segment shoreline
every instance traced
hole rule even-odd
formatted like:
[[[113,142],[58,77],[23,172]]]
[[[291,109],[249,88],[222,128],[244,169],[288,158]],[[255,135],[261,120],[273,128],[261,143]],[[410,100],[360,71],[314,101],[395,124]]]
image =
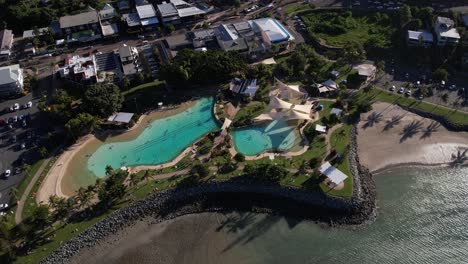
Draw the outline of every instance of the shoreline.
[[[68,197],[73,195],[76,191],[74,187],[80,184],[73,180],[73,178],[69,172],[71,162],[88,147],[93,143],[96,144],[92,147],[97,147],[105,142],[126,141],[134,139],[142,133],[146,127],[145,125],[159,119],[182,112],[196,104],[196,100],[190,100],[174,108],[163,111],[152,111],[142,115],[132,128],[125,130],[121,130],[117,131],[113,130],[106,130],[96,134],[87,135],[64,151],[50,169],[40,186],[37,193],[36,200],[39,203],[48,203],[48,198],[52,195],[56,195],[60,197]]]

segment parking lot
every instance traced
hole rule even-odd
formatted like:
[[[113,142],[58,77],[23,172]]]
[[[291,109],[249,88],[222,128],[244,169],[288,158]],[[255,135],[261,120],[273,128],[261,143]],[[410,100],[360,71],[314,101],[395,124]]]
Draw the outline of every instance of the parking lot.
[[[21,169],[24,163],[31,164],[37,160],[37,146],[41,130],[37,128],[46,126],[38,117],[38,105],[41,95],[39,94],[30,93],[25,96],[15,99],[4,100],[0,102],[0,117],[2,124],[0,127],[0,170],[1,174],[0,183],[0,204],[8,203],[9,197],[10,189],[15,186],[23,179],[24,175]],[[12,112],[9,108],[14,104],[19,104],[19,109]],[[5,177],[5,170],[10,170],[11,174],[9,177]],[[31,101],[30,107],[24,106]],[[13,122],[15,117],[17,121]],[[5,123],[9,120],[8,124]]]

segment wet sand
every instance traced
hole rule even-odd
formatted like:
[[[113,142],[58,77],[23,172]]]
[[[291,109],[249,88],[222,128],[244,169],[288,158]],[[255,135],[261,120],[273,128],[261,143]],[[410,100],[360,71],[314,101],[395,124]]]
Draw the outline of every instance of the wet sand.
[[[357,139],[359,155],[361,164],[368,167],[372,171],[382,171],[383,169],[400,165],[441,165],[450,163],[453,160],[452,155],[457,153],[459,149],[463,149],[468,148],[468,132],[453,132],[448,130],[432,119],[428,119],[404,110],[398,106],[380,102],[373,105],[373,110],[368,113],[362,115],[357,129],[358,135]],[[401,120],[390,125],[391,120],[397,117]],[[369,116],[371,116],[370,120],[375,120],[378,122],[369,122]],[[433,131],[429,132],[429,127],[433,127]]]
[[[139,263],[143,264],[150,263],[167,264],[172,263],[176,264],[187,263],[195,264],[222,263],[238,263],[242,262],[242,256],[231,255],[229,251],[224,252],[229,246],[232,241],[227,241],[224,238],[229,227],[222,224],[228,222],[230,214],[210,213],[197,214],[182,216],[175,219],[158,223],[153,223],[151,219],[146,219],[126,228],[120,232],[108,237],[100,242],[97,247],[89,249],[84,249],[71,259],[70,263],[86,263],[90,264],[111,263]],[[225,254],[230,254],[229,260],[235,259],[240,261],[230,262],[226,262]],[[203,248],[210,248],[209,252],[202,251]],[[203,240],[203,244],[199,243]]]
[[[89,135],[81,139],[74,145],[65,151],[53,165],[38,191],[36,202],[47,202],[50,195],[56,195],[60,197],[67,197],[73,195],[78,188],[87,186],[94,183],[97,177],[85,169],[87,165],[88,156],[104,144],[112,142],[120,142],[132,140],[139,136],[149,124],[155,120],[174,115],[182,112],[195,105],[196,101],[190,101],[180,105],[176,108],[158,112],[153,112],[143,115],[134,127],[128,130],[112,133],[109,131],[101,133],[98,135]]]

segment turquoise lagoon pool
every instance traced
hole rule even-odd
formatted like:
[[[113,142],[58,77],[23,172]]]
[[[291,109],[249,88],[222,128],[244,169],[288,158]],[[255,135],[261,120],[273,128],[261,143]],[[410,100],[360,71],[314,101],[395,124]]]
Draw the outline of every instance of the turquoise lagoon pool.
[[[276,120],[269,123],[249,127],[235,130],[232,133],[234,144],[236,151],[249,156],[256,155],[268,150],[289,150],[294,146],[298,138],[293,128],[289,126],[285,121],[280,120]]]
[[[165,163],[170,161],[177,157],[181,152],[195,141],[207,133],[218,130],[219,126],[212,113],[212,110],[214,102],[214,98],[201,98],[195,105],[183,112],[172,116],[156,120],[150,123],[138,137],[133,140],[124,142],[114,142],[102,145],[90,156],[87,162],[87,168],[95,175],[99,177],[105,176],[105,169],[107,165],[117,168],[124,166],[151,165],[155,165]]]

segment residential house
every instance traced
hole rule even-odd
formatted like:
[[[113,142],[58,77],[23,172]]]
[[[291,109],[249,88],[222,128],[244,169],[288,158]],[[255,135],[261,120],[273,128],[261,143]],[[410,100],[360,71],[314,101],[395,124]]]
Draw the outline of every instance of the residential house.
[[[121,13],[124,12],[130,11],[130,5],[129,0],[122,0],[117,3],[117,7]]]
[[[59,22],[62,33],[67,39],[69,43],[78,41],[81,42],[86,42],[93,41],[102,37],[101,32],[101,24],[98,12],[94,10],[91,10],[86,12],[74,15],[60,17]]]
[[[245,79],[235,78],[231,81],[230,86],[230,90],[233,94],[237,94],[248,97],[253,98],[255,95],[259,87],[257,83],[257,79]]]
[[[101,20],[102,21],[106,20],[113,19],[117,14],[114,7],[110,4],[105,4],[103,8],[99,12],[99,16]]]
[[[10,65],[11,66],[0,67],[0,97],[6,97],[18,94],[22,92],[24,87],[23,80],[23,71],[18,64]]]
[[[157,5],[158,13],[159,17],[161,18],[161,22],[165,25],[170,24],[179,24],[181,23],[178,11],[174,4],[172,3],[162,2],[162,4]]]
[[[146,4],[144,5],[136,6],[137,13],[140,20],[140,23],[142,27],[146,30],[151,30],[156,29],[156,27],[159,22],[157,17],[156,12],[152,4]]]
[[[119,54],[122,70],[124,76],[131,77],[133,76],[140,71],[140,67],[138,63],[138,52],[136,48],[134,47],[128,46],[125,44],[119,48]]]
[[[455,25],[454,21],[449,18],[443,17],[437,17],[435,24],[435,31],[437,38],[437,45],[441,46],[457,44],[459,42],[460,36],[460,35],[455,27]]]
[[[434,39],[433,34],[424,30],[420,30],[416,31],[408,30],[407,33],[407,45],[409,46],[422,47],[428,47],[432,46]]]
[[[122,20],[124,20],[126,22],[127,26],[127,33],[139,33],[141,30],[141,21],[137,13],[135,12],[131,13],[125,14],[122,15]]]
[[[11,50],[13,46],[13,42],[14,36],[12,30],[5,29],[0,31],[0,60],[2,60],[9,59],[9,58],[11,54]]]
[[[178,15],[183,23],[191,23],[196,21],[202,18],[207,12],[202,6],[197,5],[186,2],[182,0],[170,0],[170,3],[177,9]]]

